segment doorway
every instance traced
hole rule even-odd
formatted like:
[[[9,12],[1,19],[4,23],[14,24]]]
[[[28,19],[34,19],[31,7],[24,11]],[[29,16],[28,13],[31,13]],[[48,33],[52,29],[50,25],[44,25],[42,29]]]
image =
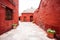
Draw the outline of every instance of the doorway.
[[[26,17],[24,17],[24,22],[26,22]]]
[[[33,16],[30,16],[30,22],[34,21],[33,20]]]

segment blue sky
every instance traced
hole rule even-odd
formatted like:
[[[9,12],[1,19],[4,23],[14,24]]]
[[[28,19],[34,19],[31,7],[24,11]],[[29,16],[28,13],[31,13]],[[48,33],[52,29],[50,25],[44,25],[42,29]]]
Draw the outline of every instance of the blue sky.
[[[23,11],[32,7],[36,9],[37,8],[38,8],[40,1],[41,0],[19,0],[19,14],[20,16]]]

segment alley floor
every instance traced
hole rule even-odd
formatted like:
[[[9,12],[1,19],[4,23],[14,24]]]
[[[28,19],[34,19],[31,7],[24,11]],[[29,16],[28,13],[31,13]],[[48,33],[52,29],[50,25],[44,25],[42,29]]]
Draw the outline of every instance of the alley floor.
[[[19,26],[15,29],[10,30],[12,31],[7,32],[0,36],[0,40],[55,40],[53,39],[49,39],[46,34],[44,30],[43,30],[38,26],[35,24],[31,22],[19,22]]]

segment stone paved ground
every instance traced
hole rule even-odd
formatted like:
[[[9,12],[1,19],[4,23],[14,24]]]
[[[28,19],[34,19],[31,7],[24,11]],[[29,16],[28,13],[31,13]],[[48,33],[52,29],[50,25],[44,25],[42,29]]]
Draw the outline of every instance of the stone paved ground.
[[[0,40],[53,40],[55,39],[50,39],[47,37],[45,32],[43,31],[45,30],[43,30],[37,26],[37,25],[30,22],[19,22],[19,26],[15,29],[10,30],[12,31],[7,32],[0,36]]]

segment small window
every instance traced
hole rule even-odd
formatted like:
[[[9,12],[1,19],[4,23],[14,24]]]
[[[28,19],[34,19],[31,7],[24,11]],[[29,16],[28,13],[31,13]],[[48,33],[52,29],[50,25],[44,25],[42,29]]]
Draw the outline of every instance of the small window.
[[[6,10],[6,18],[4,19],[8,20],[12,20],[13,18],[13,10],[7,7],[5,8]]]

